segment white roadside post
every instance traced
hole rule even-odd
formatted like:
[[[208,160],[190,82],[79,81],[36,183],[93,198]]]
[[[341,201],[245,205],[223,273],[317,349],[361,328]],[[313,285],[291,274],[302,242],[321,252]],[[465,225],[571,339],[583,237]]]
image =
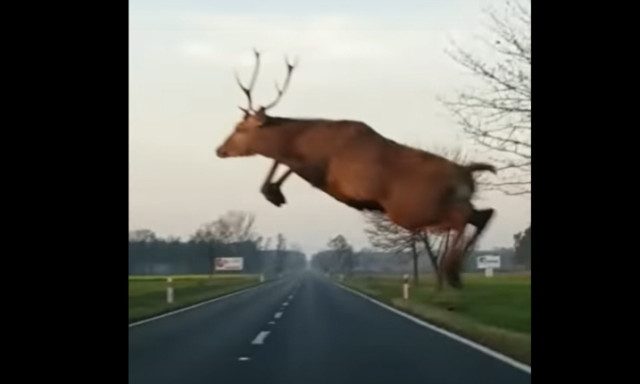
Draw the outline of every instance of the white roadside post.
[[[261,273],[260,276],[260,282],[263,283],[264,281],[264,273]]]
[[[167,280],[167,303],[169,304],[173,303],[174,297],[174,291],[171,277],[168,277]]]
[[[403,292],[403,296],[404,300],[408,300],[409,298],[409,275],[407,274],[404,275]]]

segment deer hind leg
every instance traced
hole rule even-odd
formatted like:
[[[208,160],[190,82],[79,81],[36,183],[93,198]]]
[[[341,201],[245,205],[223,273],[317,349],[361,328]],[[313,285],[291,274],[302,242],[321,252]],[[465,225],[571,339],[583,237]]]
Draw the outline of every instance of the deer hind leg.
[[[462,267],[462,263],[464,259],[464,252],[462,252],[462,247],[460,246],[464,238],[465,225],[457,228],[452,228],[454,233],[452,243],[448,245],[446,253],[442,260],[441,270],[448,284],[455,289],[461,289],[462,287],[461,273]]]
[[[443,262],[443,271],[449,285],[457,289],[462,288],[461,273],[463,262],[468,251],[475,243],[485,229],[495,212],[493,209],[478,210],[474,208],[471,211],[468,219],[464,225],[456,229],[456,233],[453,242]],[[470,239],[462,246],[466,224],[470,224],[477,227]]]
[[[469,219],[469,223],[476,227],[476,229],[473,235],[469,240],[465,246],[463,253],[465,253],[472,247],[483,232],[486,229],[487,225],[493,217],[495,213],[495,209],[488,209],[478,210],[474,209]]]

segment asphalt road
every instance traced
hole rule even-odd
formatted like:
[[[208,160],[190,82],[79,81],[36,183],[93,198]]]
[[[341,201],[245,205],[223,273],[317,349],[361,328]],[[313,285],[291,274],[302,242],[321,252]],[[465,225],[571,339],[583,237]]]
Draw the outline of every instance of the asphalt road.
[[[415,323],[310,273],[267,284],[241,294],[129,328],[129,384],[210,384],[214,383],[307,384],[411,383],[432,384],[518,384],[531,382],[530,374],[453,339]]]

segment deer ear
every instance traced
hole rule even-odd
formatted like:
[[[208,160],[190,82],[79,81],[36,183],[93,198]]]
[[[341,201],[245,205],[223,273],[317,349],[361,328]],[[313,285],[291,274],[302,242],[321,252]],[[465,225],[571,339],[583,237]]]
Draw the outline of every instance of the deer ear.
[[[265,123],[267,119],[266,110],[264,107],[260,107],[255,113],[254,117],[259,123],[261,125]]]

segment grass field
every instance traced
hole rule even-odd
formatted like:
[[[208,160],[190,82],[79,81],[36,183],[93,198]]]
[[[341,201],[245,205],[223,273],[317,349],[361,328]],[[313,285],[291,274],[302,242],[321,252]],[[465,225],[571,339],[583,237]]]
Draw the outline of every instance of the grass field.
[[[442,292],[436,294],[432,276],[422,276],[418,287],[411,286],[409,301],[402,299],[402,278],[397,276],[391,277],[353,277],[346,280],[343,284],[416,316],[422,318],[435,325],[461,335],[527,364],[531,362],[531,279],[529,274],[513,275],[496,274],[491,278],[468,274],[463,277],[465,286],[460,292],[445,288]]]
[[[211,277],[207,275],[190,275],[186,276],[172,276],[174,291],[174,301],[171,305],[166,302],[166,276],[129,276],[129,323],[140,320],[183,307],[230,293],[259,283],[259,275],[215,275]]]

